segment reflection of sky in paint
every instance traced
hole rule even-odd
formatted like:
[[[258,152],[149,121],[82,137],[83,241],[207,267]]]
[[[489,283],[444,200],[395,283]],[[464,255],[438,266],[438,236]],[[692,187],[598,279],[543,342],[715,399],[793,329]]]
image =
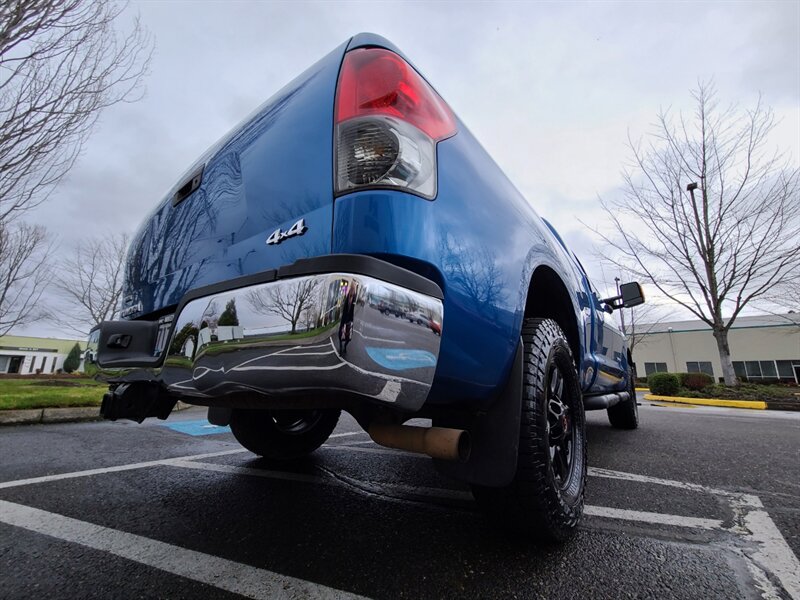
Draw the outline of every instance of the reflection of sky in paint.
[[[367,347],[366,351],[370,358],[379,365],[387,369],[394,370],[401,370],[425,367],[436,367],[436,358],[432,353],[422,350],[370,347]]]

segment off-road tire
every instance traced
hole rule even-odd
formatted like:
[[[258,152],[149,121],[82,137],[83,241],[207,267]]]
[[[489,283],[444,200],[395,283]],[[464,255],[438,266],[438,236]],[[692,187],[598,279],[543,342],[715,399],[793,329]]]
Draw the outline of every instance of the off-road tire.
[[[556,322],[550,319],[529,319],[523,323],[522,339],[524,345],[523,390],[517,471],[511,484],[503,488],[472,486],[473,495],[489,517],[511,532],[532,540],[551,542],[562,542],[573,536],[583,514],[587,466],[585,417],[577,370],[565,335]],[[566,479],[560,480],[556,476],[551,446],[551,429],[548,412],[553,395],[549,388],[555,378],[554,369],[559,371],[563,385],[562,395],[568,406],[569,424],[572,428],[572,451]]]
[[[237,409],[232,412],[230,425],[233,435],[242,446],[253,453],[268,459],[278,461],[289,461],[306,456],[321,446],[329,437],[337,425],[341,410],[316,410],[278,411]]]
[[[629,373],[629,383],[628,390],[630,394],[630,398],[607,409],[608,419],[613,428],[628,430],[637,429],[639,424],[638,409],[638,405],[636,397],[635,382],[632,370]]]

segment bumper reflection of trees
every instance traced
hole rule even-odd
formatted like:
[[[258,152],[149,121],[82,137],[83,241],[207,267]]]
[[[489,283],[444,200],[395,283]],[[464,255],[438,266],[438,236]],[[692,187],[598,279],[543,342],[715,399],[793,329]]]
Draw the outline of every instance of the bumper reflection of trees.
[[[276,315],[291,325],[291,334],[296,333],[297,323],[316,307],[319,289],[319,282],[314,279],[309,278],[250,291],[246,295],[247,300],[254,312],[264,315]]]

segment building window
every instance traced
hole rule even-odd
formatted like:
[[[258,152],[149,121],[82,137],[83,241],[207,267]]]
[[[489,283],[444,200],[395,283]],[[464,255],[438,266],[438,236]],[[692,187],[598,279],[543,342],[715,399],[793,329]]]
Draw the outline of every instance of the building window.
[[[45,369],[45,365],[47,357],[46,356],[42,356],[41,365],[40,363],[39,371],[43,373]]]
[[[668,371],[666,363],[660,362],[655,363],[649,362],[645,362],[645,371],[646,377],[653,373],[662,372],[666,372]]]
[[[712,364],[710,361],[687,361],[687,373],[705,373],[713,378],[714,376]]]
[[[768,378],[777,378],[777,373],[774,361],[760,361],[760,365],[763,377]]]
[[[31,356],[30,359],[30,361],[28,373],[33,373],[35,364],[35,356]]]
[[[760,363],[757,361],[745,361],[746,374],[748,378],[759,378],[762,376],[761,372]]]
[[[56,364],[57,360],[57,356],[53,356],[52,359],[51,368],[50,372],[53,373],[55,372]]]
[[[800,366],[800,360],[769,360],[765,361],[733,361],[734,370],[737,377],[757,380],[762,379],[780,380],[790,382],[798,382],[794,372],[794,368]]]
[[[800,374],[800,359],[794,360],[778,360],[776,361],[778,377],[782,380],[799,383],[798,379],[795,375],[795,369]]]

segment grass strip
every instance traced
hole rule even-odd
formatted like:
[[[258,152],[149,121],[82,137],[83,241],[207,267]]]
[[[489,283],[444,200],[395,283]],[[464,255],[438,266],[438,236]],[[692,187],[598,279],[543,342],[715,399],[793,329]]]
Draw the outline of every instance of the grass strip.
[[[38,408],[75,407],[88,406],[99,406],[107,385],[88,379],[80,379],[76,378],[67,380],[19,379],[0,379],[0,410],[16,410]]]

